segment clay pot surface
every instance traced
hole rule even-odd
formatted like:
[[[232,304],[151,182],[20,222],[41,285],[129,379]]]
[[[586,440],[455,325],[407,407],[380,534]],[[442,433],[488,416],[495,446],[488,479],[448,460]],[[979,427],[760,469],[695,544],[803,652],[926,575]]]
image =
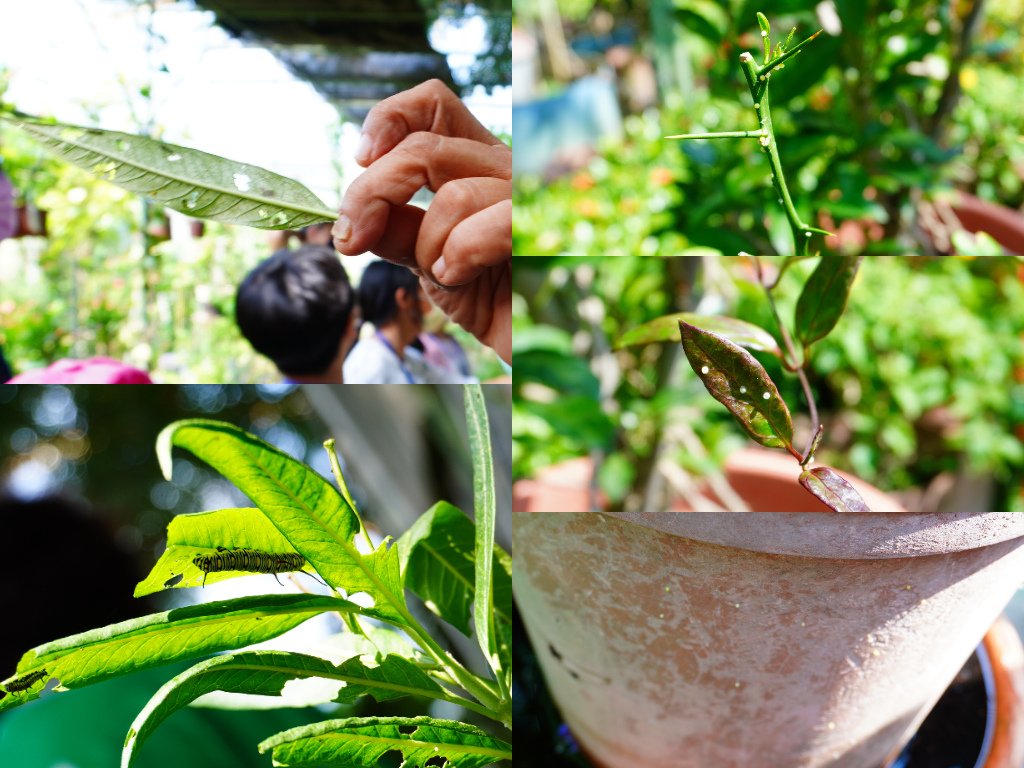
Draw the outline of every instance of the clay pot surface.
[[[636,515],[588,514],[520,514],[515,517],[514,542],[519,560],[514,573],[515,596],[552,695],[572,731],[595,764],[603,768],[875,768],[897,753],[970,655],[1020,583],[1024,568],[1024,516],[1006,513],[834,515],[705,513]]]
[[[790,456],[779,451],[752,447],[738,450],[727,460],[724,470],[727,481],[754,512],[827,512],[829,508],[798,484],[801,468]],[[517,512],[584,512],[595,508],[594,503],[604,509],[604,500],[599,493],[595,499],[591,489],[594,467],[591,458],[579,457],[542,469],[532,479],[516,481],[513,488],[513,510]],[[853,484],[872,510],[892,512],[906,511],[897,502],[870,484],[844,472],[838,473]],[[672,506],[672,511],[690,511],[680,500]],[[717,503],[723,503],[709,490],[707,496]]]

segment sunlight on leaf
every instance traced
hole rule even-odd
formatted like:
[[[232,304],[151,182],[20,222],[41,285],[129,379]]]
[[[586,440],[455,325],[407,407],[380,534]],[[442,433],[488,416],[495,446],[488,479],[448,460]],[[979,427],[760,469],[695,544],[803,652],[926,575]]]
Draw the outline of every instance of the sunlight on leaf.
[[[8,120],[29,134],[55,155],[88,171],[133,192],[153,198],[166,206],[189,216],[264,229],[297,229],[313,223],[334,221],[338,216],[300,183],[265,169],[192,149],[126,133],[68,125],[0,114],[0,119]]]
[[[329,766],[345,766],[349,768],[377,768],[382,757],[389,752],[399,751],[404,759],[403,765],[414,766],[435,765],[446,759],[448,768],[481,768],[497,761],[513,759],[511,745],[495,738],[476,727],[459,722],[422,717],[370,717],[333,720],[292,729],[271,737],[260,744],[260,753],[272,750],[275,765],[310,768]]]
[[[768,331],[752,323],[729,317],[696,314],[683,312],[663,316],[632,329],[623,334],[615,344],[615,348],[619,349],[635,345],[677,340],[679,336],[679,321],[685,322],[691,325],[717,334],[740,346],[757,351],[766,352],[781,358],[781,351],[775,339]]]

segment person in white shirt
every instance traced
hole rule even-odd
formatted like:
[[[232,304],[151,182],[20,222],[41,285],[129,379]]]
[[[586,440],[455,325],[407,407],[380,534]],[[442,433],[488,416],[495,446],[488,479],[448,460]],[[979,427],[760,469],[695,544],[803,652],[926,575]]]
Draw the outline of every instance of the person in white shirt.
[[[344,362],[343,373],[345,383],[386,384],[448,383],[443,374],[432,367],[411,346],[423,328],[424,305],[429,306],[421,288],[419,278],[408,269],[386,261],[379,261],[369,265],[363,274],[358,291],[362,320],[374,326],[372,335],[363,334]]]

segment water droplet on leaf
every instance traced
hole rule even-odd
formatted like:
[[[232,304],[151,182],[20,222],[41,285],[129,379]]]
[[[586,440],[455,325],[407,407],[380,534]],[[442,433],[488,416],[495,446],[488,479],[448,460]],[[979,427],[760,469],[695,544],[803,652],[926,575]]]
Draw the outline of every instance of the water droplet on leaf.
[[[741,386],[740,388],[740,392],[741,394],[745,394],[747,392],[747,388],[745,386]]]
[[[179,154],[175,153],[174,154],[168,155],[166,159],[170,162],[176,162],[180,161],[183,157]]]
[[[709,372],[709,367],[705,365],[706,366],[702,366],[701,370],[702,374],[707,375]]]
[[[766,392],[763,393],[762,398],[766,400],[770,399],[770,393],[766,391]]]

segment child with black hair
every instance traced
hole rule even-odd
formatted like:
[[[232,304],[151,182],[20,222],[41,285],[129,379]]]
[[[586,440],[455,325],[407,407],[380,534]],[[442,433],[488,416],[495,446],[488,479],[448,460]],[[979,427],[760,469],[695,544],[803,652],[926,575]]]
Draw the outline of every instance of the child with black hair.
[[[307,244],[294,251],[281,250],[262,262],[246,276],[237,291],[235,313],[239,329],[256,350],[270,358],[289,381],[299,383],[342,383],[342,362],[355,339],[355,293],[336,253],[327,246]]]

